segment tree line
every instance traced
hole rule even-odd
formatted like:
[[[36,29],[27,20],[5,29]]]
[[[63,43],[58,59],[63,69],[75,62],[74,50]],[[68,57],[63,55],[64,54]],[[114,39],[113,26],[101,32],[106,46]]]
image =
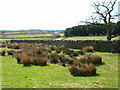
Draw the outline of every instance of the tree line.
[[[105,25],[106,24],[90,24],[86,25],[80,25],[68,28],[64,31],[64,36],[66,37],[81,36],[103,36],[107,35],[107,29]],[[116,23],[111,23],[111,25],[110,25],[112,28],[112,35],[116,36],[119,35],[120,35],[120,21]]]

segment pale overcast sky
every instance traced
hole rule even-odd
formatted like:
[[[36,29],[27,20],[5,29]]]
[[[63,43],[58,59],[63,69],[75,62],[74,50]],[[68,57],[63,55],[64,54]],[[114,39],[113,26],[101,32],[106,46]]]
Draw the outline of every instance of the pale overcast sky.
[[[79,24],[78,23],[78,22],[84,20],[90,16],[92,12],[91,3],[95,0],[0,0],[0,30],[12,30],[29,29],[34,29],[51,30],[64,30],[69,27],[71,27]]]

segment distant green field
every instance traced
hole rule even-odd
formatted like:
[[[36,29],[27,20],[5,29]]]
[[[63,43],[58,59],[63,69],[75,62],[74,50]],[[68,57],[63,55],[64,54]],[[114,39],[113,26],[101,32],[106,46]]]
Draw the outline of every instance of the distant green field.
[[[17,31],[13,32],[5,32],[5,34],[20,34],[22,32],[18,32]]]
[[[0,39],[0,41],[7,42],[5,41],[16,40],[52,40],[57,38],[55,37],[51,34],[37,34],[35,35],[4,35],[4,38],[2,39]]]
[[[68,37],[63,40],[107,40],[107,36],[80,36],[76,37]],[[116,40],[120,39],[120,36],[113,38],[112,39],[112,40]]]
[[[43,37],[50,36],[54,36],[51,34],[40,34],[28,35],[24,35],[20,34],[22,35],[5,35],[5,37],[17,37],[15,38],[19,37],[17,38],[22,37]]]
[[[60,40],[58,39],[63,40],[105,40],[106,41],[107,40],[107,36],[84,36],[70,37],[64,37],[63,38],[64,34],[60,34],[60,36],[63,36],[58,38],[57,38],[51,34],[37,34],[35,35],[4,35],[4,38],[2,39],[0,39],[0,41],[7,42],[5,41],[16,40],[58,40],[56,39]],[[111,39],[113,40],[120,40],[120,36],[118,36],[113,38]]]

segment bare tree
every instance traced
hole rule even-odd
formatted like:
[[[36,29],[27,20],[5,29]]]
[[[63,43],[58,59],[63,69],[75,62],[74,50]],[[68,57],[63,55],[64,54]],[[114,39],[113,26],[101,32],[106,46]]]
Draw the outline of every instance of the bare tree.
[[[89,25],[87,24],[93,25],[98,24],[102,21],[97,17],[98,16],[92,15],[90,17],[83,21],[80,21],[80,23],[83,23]]]
[[[115,6],[117,0],[112,1],[114,0],[105,0],[103,1],[99,1],[93,2],[92,6],[93,6],[95,10],[94,14],[95,12],[98,16],[99,14],[100,19],[104,22],[107,30],[107,36],[108,34],[107,39],[107,40],[111,40],[112,36],[112,33],[113,29],[111,25],[112,21],[113,19],[114,21],[114,15],[112,15],[112,11],[114,10],[114,6]]]

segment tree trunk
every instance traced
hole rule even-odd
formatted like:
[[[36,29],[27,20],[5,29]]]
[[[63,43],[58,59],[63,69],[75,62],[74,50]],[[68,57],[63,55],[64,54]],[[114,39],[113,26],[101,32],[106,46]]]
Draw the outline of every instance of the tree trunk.
[[[112,37],[112,30],[111,23],[107,23],[109,24],[106,24],[107,36],[107,41],[111,41]]]
[[[112,37],[111,38],[111,33],[108,32],[107,39],[107,41],[111,41]]]

